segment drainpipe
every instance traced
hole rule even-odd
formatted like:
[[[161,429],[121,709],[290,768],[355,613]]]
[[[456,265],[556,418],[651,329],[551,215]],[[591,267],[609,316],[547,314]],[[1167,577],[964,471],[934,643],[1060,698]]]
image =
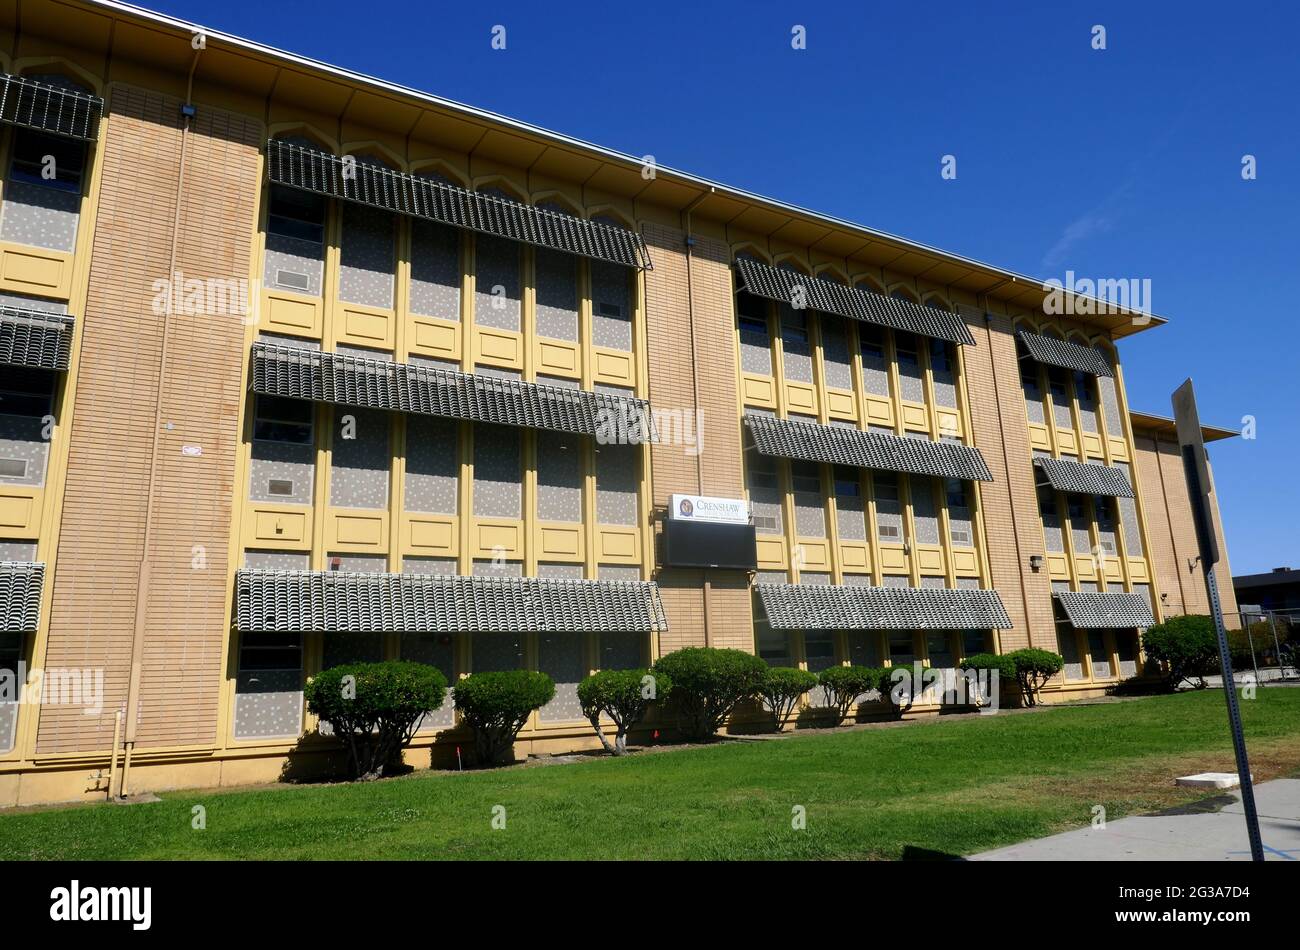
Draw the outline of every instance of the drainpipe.
[[[158,458],[162,416],[162,396],[167,376],[167,354],[175,289],[171,287],[163,318],[158,387],[155,399],[154,420],[146,499],[146,507],[141,560],[139,565],[130,675],[128,689],[124,756],[119,797],[129,796],[129,773],[134,749],[138,718],[144,644],[145,613],[151,579],[151,545],[158,477]],[[167,281],[171,282],[176,274],[182,202],[185,191],[185,155],[194,109],[192,102],[194,76],[203,48],[197,48],[188,73],[186,98],[182,110],[173,232],[170,248]]]
[[[691,202],[684,211],[685,253],[687,277],[688,322],[691,338],[691,364],[693,399],[698,419],[702,417],[700,410],[698,368],[694,313],[692,264],[694,240],[691,229],[691,215],[698,206],[715,192],[716,188],[710,187],[708,192],[703,193]],[[704,646],[711,647],[711,577],[706,567],[704,575],[703,596]],[[700,494],[704,493],[703,469],[702,432],[697,432],[697,451],[696,458],[697,480]]]

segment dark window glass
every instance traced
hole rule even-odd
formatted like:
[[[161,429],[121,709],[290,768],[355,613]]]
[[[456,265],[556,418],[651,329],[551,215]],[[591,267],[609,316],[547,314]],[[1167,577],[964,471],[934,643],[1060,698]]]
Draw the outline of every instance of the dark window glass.
[[[24,367],[8,366],[0,376],[0,414],[16,415],[41,418],[52,413],[55,373]]]
[[[270,203],[268,217],[268,229],[270,233],[323,245],[327,200],[324,196],[273,185],[270,192]]]
[[[20,128],[15,131],[10,176],[11,181],[33,184],[80,194],[82,187],[85,153],[85,144],[73,140]],[[52,177],[46,177],[47,157],[53,158]]]
[[[256,415],[254,423],[254,438],[261,441],[284,442],[298,444],[313,444],[313,404],[306,401],[273,396],[259,395],[257,399]]]

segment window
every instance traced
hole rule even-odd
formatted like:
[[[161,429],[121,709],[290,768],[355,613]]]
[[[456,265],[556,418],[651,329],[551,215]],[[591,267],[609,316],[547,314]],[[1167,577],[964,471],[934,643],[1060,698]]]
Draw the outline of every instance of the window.
[[[240,671],[301,670],[301,633],[266,632],[243,636],[241,644]]]
[[[951,669],[955,664],[955,657],[952,651],[952,639],[950,634],[944,632],[928,633],[927,639],[928,665],[934,669]]]
[[[1045,547],[1047,552],[1063,552],[1063,538],[1057,502],[1056,493],[1050,486],[1045,485],[1038,488],[1038,498],[1045,539]]]
[[[861,487],[857,471],[851,467],[843,466],[835,466],[833,470],[834,476],[834,490],[837,498],[858,498],[861,493]]]
[[[1115,508],[1112,498],[1100,496],[1095,498],[1093,502],[1097,520],[1100,546],[1109,557],[1117,555]]]
[[[864,387],[867,393],[886,397],[890,396],[888,365],[886,359],[885,332],[882,328],[867,324],[858,327],[859,335],[859,347],[862,357]]]
[[[756,635],[758,656],[770,666],[775,667],[788,667],[792,665],[791,654],[788,635],[783,631],[773,631],[764,620],[758,620],[756,624]]]
[[[270,191],[270,200],[268,212],[268,232],[283,237],[291,238],[323,246],[327,201],[324,196],[279,186],[273,186]]]
[[[939,522],[934,494],[934,479],[929,476],[911,475],[910,482],[915,538],[921,544],[936,545],[940,544]]]
[[[815,537],[826,537],[826,508],[822,498],[821,481],[821,469],[818,463],[798,461],[791,461],[790,465],[792,493],[795,509],[797,533],[802,536]]]
[[[1088,646],[1094,679],[1107,679],[1112,677],[1110,652],[1107,646],[1104,632],[1099,630],[1090,630],[1087,634]]]
[[[806,665],[809,671],[816,673],[836,665],[835,654],[835,637],[833,632],[827,631],[813,631],[805,634],[804,640]]]
[[[962,633],[962,652],[964,658],[988,651],[988,631],[978,630],[969,630]]]
[[[741,293],[737,295],[737,317],[741,348],[742,370],[759,375],[770,376],[772,372],[771,353],[771,344],[767,319],[765,302],[749,294]]]
[[[1016,347],[1019,364],[1020,378],[1029,422],[1041,424],[1045,422],[1042,400],[1042,392],[1039,380],[1039,365],[1028,353],[1023,343],[1017,338]]]
[[[1085,555],[1092,552],[1092,543],[1090,529],[1090,520],[1087,515],[1082,497],[1068,494],[1066,505],[1071,528],[1071,541],[1075,555]]]
[[[1064,371],[1054,367],[1049,367],[1047,371],[1049,384],[1049,389],[1053,405],[1053,418],[1057,429],[1073,429],[1073,419],[1068,385]]]
[[[934,339],[930,341],[930,361],[934,384],[936,404],[953,409],[957,407],[954,368],[954,344],[944,340]]]
[[[784,350],[784,370],[788,379],[803,383],[813,382],[810,338],[806,318],[803,313],[798,312],[787,306],[782,306],[781,331]]]
[[[944,487],[949,518],[950,539],[952,546],[969,547],[973,546],[973,528],[968,500],[966,483],[958,479],[945,479]]]
[[[916,659],[914,639],[913,633],[905,632],[890,633],[889,640],[890,661],[892,666],[911,666]]]
[[[902,541],[902,525],[901,508],[897,478],[891,473],[876,472],[874,476],[874,492],[876,508],[878,539],[882,542],[897,543]]]
[[[746,451],[746,474],[754,525],[758,534],[779,534],[783,532],[782,498],[779,475],[774,458],[760,454],[753,448]]]
[[[1080,418],[1083,431],[1091,433],[1098,433],[1096,379],[1091,375],[1076,371],[1073,375],[1074,389],[1075,396],[1079,404]]]
[[[913,334],[899,331],[895,333],[895,348],[898,365],[902,398],[914,402],[924,402],[924,393],[917,340]]]
[[[7,366],[0,380],[0,414],[30,417],[40,419],[52,413],[55,374],[46,371],[23,367]]]
[[[313,441],[313,403],[274,396],[258,395],[256,402],[256,411],[253,436],[255,440],[303,445],[310,445]]]
[[[20,128],[15,131],[10,174],[11,181],[37,185],[77,194],[81,192],[84,169],[85,147],[81,142]]]

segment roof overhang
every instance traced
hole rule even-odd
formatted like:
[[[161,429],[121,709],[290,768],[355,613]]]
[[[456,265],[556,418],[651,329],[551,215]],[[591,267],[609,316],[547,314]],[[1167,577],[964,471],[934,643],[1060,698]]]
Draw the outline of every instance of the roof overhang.
[[[196,89],[206,83],[232,87],[260,100],[275,96],[347,122],[382,130],[416,141],[429,140],[464,153],[522,167],[555,178],[579,182],[589,188],[705,218],[758,235],[801,246],[869,268],[883,268],[1039,312],[1053,290],[1044,281],[885,232],[660,165],[646,181],[642,159],[493,113],[115,0],[54,0],[22,7],[22,31],[55,37],[77,36],[84,47],[99,53],[158,65],[184,75],[192,70]],[[1136,313],[1087,295],[1068,293],[1066,299],[1081,302],[1070,310],[1073,319],[1119,338],[1168,322],[1160,316]],[[197,30],[205,34],[205,48],[197,57],[190,41]]]
[[[1134,430],[1149,432],[1165,438],[1176,439],[1177,435],[1175,420],[1168,417],[1147,413],[1131,411],[1130,418]],[[1202,425],[1202,437],[1205,442],[1218,441],[1238,436],[1242,434],[1237,430],[1220,427]]]

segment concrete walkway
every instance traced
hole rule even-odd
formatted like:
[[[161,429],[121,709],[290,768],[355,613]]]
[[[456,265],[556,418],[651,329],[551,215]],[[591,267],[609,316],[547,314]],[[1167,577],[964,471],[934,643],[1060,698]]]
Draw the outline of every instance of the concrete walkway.
[[[1189,861],[1250,861],[1250,854],[1239,790],[1229,790],[1221,794],[1233,800],[1218,812],[1151,816],[1134,816],[1108,822],[1104,830],[1088,827],[971,856],[970,860],[989,861],[1025,860],[1060,861],[1135,861],[1158,860]],[[1267,861],[1300,861],[1300,779],[1279,779],[1256,785],[1255,796]]]

